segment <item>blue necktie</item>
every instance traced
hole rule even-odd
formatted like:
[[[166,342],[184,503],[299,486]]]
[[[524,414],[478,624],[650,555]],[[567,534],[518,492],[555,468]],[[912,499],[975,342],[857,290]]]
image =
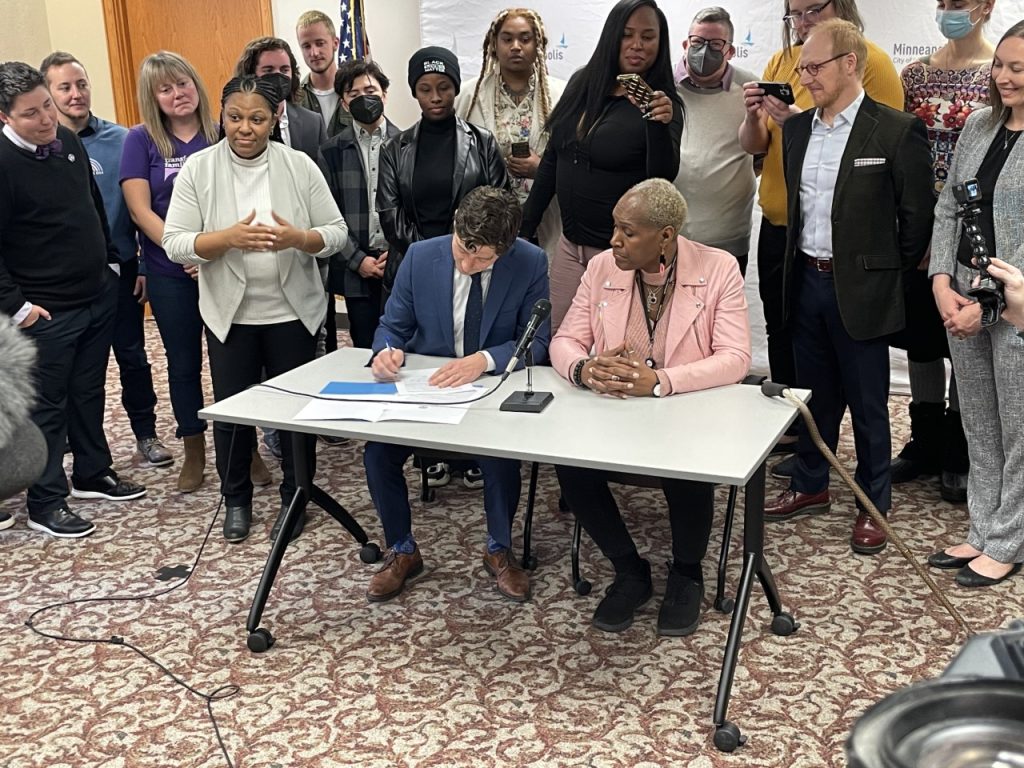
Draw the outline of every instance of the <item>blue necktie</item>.
[[[463,356],[468,356],[480,350],[480,334],[483,311],[482,282],[480,273],[471,275],[471,283],[464,321],[463,348]]]
[[[40,145],[36,147],[35,154],[36,159],[42,160],[47,158],[51,154],[59,154],[62,150],[62,141],[56,138],[54,141],[45,145]]]

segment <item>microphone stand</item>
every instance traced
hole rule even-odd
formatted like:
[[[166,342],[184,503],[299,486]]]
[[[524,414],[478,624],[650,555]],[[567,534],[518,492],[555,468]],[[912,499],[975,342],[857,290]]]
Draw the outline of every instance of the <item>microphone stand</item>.
[[[502,403],[499,409],[503,411],[508,411],[530,413],[541,413],[553,399],[553,394],[549,392],[534,392],[532,381],[532,370],[533,360],[532,349],[528,346],[525,353],[525,365],[527,373],[527,391],[517,391],[508,396]]]

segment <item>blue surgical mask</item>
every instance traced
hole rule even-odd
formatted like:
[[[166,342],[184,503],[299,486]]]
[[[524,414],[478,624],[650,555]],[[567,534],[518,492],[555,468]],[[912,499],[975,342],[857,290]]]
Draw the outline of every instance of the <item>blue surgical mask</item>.
[[[936,16],[936,20],[941,34],[946,38],[951,40],[960,39],[968,35],[978,22],[972,22],[970,17],[974,9],[967,10],[938,10]]]

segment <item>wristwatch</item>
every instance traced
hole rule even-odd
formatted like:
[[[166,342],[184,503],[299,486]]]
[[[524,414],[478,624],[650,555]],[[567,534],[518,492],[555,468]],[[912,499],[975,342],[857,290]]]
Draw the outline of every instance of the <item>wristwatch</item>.
[[[655,384],[652,390],[652,396],[656,398],[661,398],[661,386],[660,381]]]

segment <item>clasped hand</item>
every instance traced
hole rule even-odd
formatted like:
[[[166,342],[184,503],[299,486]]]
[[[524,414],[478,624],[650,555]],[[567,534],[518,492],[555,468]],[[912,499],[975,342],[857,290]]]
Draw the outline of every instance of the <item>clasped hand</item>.
[[[253,224],[256,214],[254,209],[250,214],[227,230],[227,242],[230,247],[244,251],[279,251],[291,248],[302,248],[307,238],[307,233],[296,228],[290,223],[272,211],[271,214],[277,225]]]
[[[981,307],[975,300],[962,296],[951,288],[945,288],[938,292],[937,305],[945,327],[952,336],[961,340],[977,334],[981,331]]]
[[[647,365],[644,359],[635,351],[626,349],[624,344],[606,351],[588,361],[584,367],[581,376],[583,384],[588,388],[596,392],[620,398],[651,396],[658,381],[657,373]]]

